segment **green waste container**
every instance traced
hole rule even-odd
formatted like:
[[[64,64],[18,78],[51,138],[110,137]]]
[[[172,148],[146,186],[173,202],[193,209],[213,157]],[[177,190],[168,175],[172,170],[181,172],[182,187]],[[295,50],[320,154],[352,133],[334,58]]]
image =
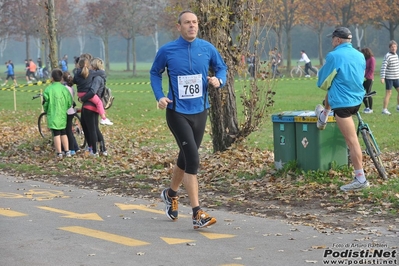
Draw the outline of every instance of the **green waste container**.
[[[331,169],[333,161],[336,165],[340,166],[348,164],[348,152],[345,140],[337,125],[334,117],[330,114],[326,128],[323,130],[319,130],[316,125],[317,119],[314,112],[307,116],[295,116],[296,146],[296,158],[298,165],[298,167],[306,171],[311,170],[326,170]]]
[[[296,160],[296,147],[295,124],[295,117],[299,115],[303,115],[303,111],[284,111],[286,112],[277,113],[272,115],[273,129],[274,153],[274,163],[276,169],[281,169],[285,163]]]

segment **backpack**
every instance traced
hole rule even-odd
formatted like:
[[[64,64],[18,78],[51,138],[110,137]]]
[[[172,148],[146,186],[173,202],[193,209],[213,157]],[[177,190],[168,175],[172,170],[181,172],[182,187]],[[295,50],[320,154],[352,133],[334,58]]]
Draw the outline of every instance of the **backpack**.
[[[112,96],[112,92],[110,88],[106,87],[105,87],[103,92],[102,95],[101,99],[103,103],[104,109],[108,109],[112,106],[114,98],[114,96]]]

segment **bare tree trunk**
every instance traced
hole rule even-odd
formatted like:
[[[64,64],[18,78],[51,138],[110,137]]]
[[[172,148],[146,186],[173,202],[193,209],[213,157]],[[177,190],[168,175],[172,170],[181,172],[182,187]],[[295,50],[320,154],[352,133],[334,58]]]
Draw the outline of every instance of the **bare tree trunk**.
[[[133,31],[132,38],[132,52],[133,64],[133,68],[132,75],[135,76],[137,75],[137,69],[136,62],[137,58],[136,51],[136,41],[135,34]]]
[[[109,53],[109,38],[107,33],[104,38],[104,51],[105,49],[104,53],[105,59],[104,57],[105,63],[105,69],[107,73],[110,71]]]
[[[394,40],[394,34],[396,27],[394,24],[394,23],[389,21],[388,23],[389,25],[389,32],[390,40]]]
[[[257,129],[264,119],[265,110],[275,102],[271,99],[275,93],[272,89],[275,79],[267,79],[267,75],[264,69],[258,68],[257,72],[247,85],[242,86],[245,92],[241,92],[240,97],[243,107],[244,121],[238,123],[236,96],[234,87],[236,74],[243,71],[242,57],[251,54],[255,51],[255,55],[261,54],[260,40],[254,40],[253,51],[249,48],[251,37],[259,38],[264,28],[254,21],[260,21],[261,13],[257,11],[259,0],[209,0],[195,1],[190,2],[200,21],[198,37],[210,41],[218,49],[228,68],[226,85],[221,89],[209,88],[208,92],[211,105],[209,113],[212,127],[212,137],[214,152],[227,150],[234,143],[244,139]],[[255,66],[260,67],[259,59]],[[215,72],[211,68],[209,72]],[[209,73],[210,77],[215,73]]]
[[[159,45],[158,30],[158,26],[159,25],[155,24],[155,30],[153,39],[155,46],[155,53],[157,53],[159,49]]]
[[[209,91],[211,108],[210,107],[209,113],[212,129],[212,137],[213,147],[214,151],[223,151],[230,147],[236,140],[237,134],[239,131],[237,117],[231,114],[237,114],[236,102],[236,98],[234,90],[234,76],[229,72],[227,82],[224,88],[220,89],[217,89],[210,87],[208,91]]]
[[[84,30],[79,30],[78,33],[77,39],[78,39],[80,50],[78,51],[80,51],[79,55],[83,53],[85,44],[85,35]]]
[[[321,29],[318,33],[318,50],[319,64],[321,67],[324,63],[324,59],[322,49],[322,31]]]
[[[48,31],[49,43],[50,51],[49,55],[50,59],[51,69],[57,68],[58,66],[58,60],[57,53],[58,51],[56,33],[56,22],[55,15],[54,0],[48,0]]]
[[[127,39],[127,43],[126,58],[126,70],[129,71],[130,71],[130,42],[131,38],[127,38],[126,41]]]
[[[286,54],[287,62],[287,74],[290,69],[291,69],[291,65],[292,49],[292,43],[291,30],[286,30],[287,42],[287,56]]]
[[[30,40],[29,36],[30,37],[28,33],[25,33],[26,47],[26,59],[29,60],[30,56],[29,50],[31,49],[29,49],[30,45]]]

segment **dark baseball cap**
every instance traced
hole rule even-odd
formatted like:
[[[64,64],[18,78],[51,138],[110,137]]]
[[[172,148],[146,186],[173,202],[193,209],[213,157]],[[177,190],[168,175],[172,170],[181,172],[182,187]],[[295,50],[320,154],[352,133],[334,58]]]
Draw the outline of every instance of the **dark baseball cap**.
[[[344,39],[352,39],[352,34],[348,28],[344,27],[337,27],[334,31],[334,32],[326,36],[329,37],[338,37]]]

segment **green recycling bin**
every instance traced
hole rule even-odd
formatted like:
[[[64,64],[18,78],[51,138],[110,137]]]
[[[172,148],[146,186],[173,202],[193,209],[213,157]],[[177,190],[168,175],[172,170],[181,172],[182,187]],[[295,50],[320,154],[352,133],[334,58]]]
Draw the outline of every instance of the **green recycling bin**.
[[[274,164],[276,169],[281,169],[285,163],[296,160],[296,147],[295,124],[295,117],[299,115],[303,114],[303,111],[284,111],[286,112],[277,113],[272,115],[273,129],[274,153]]]
[[[320,131],[317,127],[317,118],[314,112],[310,113],[310,115],[304,116],[299,115],[294,118],[295,122],[296,140],[296,158],[298,167],[305,171],[312,170],[326,170],[331,169],[332,164],[334,163],[338,166],[348,164],[348,149],[344,138],[337,125],[334,117],[330,114],[326,128]]]

